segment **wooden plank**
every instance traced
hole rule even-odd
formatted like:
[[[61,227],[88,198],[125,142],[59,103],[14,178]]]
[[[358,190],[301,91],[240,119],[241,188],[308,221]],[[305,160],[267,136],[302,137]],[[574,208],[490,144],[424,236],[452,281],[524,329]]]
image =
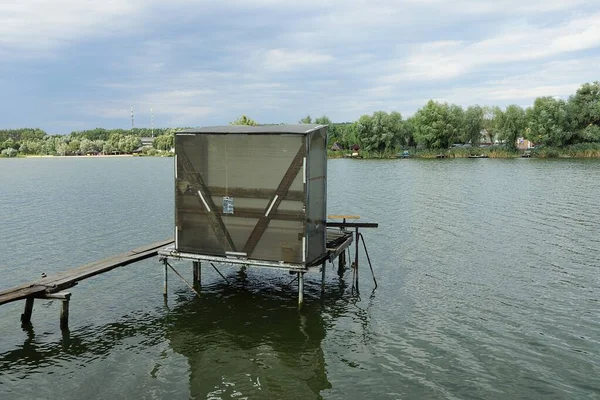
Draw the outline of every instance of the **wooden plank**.
[[[351,245],[353,241],[353,237],[351,233],[341,243],[336,243],[336,245],[332,247],[327,246],[329,247],[327,248],[329,255],[329,259],[331,262],[341,254]]]
[[[351,219],[355,220],[360,219],[360,216],[356,215],[328,215],[327,219]]]
[[[111,270],[120,267],[128,265],[157,255],[159,250],[173,243],[172,239],[167,240],[155,243],[97,261],[51,276],[29,283],[5,290],[0,291],[0,305],[14,301],[20,300],[30,297],[42,297],[46,294],[54,293],[66,288],[74,286],[77,282]]]
[[[211,211],[205,210],[214,233],[217,238],[224,248],[224,252],[228,251],[237,251],[233,241],[224,223],[219,214],[215,212],[216,206],[212,198],[212,194],[202,178],[201,174],[195,173],[191,162],[184,152],[177,153],[177,160],[181,162],[183,171],[190,180],[193,187],[198,188],[198,191],[202,194],[202,198],[197,197],[198,201],[203,209],[207,208],[202,204],[205,200]]]
[[[45,291],[46,287],[44,285],[34,284],[28,284],[6,290],[0,292],[0,305],[14,301],[24,299],[28,297],[34,296]]]
[[[242,251],[246,253],[250,257],[272,218],[271,213],[277,212],[277,209],[281,202],[285,197],[290,187],[301,169],[303,165],[303,160],[306,154],[305,142],[303,141],[298,151],[284,175],[275,192],[274,200],[270,201],[249,237]]]
[[[125,253],[102,260],[90,263],[56,276],[56,279],[49,277],[44,279],[48,287],[47,291],[51,293],[59,291],[72,286],[72,283],[112,270],[112,269],[128,265],[154,256],[158,254],[158,250],[172,243],[174,240],[167,240],[148,246],[147,250],[143,251],[136,249],[136,252],[129,251]]]

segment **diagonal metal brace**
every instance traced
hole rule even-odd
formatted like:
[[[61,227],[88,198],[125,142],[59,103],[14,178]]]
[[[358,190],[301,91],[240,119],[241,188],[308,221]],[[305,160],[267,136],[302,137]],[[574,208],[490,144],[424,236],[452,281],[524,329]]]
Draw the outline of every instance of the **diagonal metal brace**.
[[[225,251],[232,251],[237,252],[236,247],[225,225],[213,200],[210,192],[200,173],[195,173],[191,162],[184,152],[180,152],[177,158],[188,178],[192,181],[192,185],[199,188],[199,194],[198,201],[206,207],[206,214],[209,222],[217,238],[225,248]]]
[[[306,149],[305,141],[302,144],[290,165],[284,175],[276,190],[273,199],[266,205],[265,212],[260,218],[249,237],[243,249],[244,252],[250,257],[256,246],[270,223],[272,216],[276,212],[279,205],[284,200],[287,193],[298,173],[302,167]]]

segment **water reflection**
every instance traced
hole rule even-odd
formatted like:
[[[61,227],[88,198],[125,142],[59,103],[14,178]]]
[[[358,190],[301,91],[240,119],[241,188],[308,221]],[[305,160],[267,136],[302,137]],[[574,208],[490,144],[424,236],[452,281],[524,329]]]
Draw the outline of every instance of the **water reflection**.
[[[100,326],[77,326],[73,320],[73,329],[62,334],[35,331],[35,325],[24,328],[26,335],[23,345],[0,354],[0,372],[14,383],[58,366],[69,366],[66,375],[78,374],[77,365],[92,369],[81,376],[95,372],[99,364],[114,363],[115,353],[122,353],[125,358],[138,356],[138,351],[162,348],[159,359],[154,358],[152,371],[144,371],[142,364],[136,374],[147,372],[154,379],[166,370],[181,370],[180,357],[164,352],[165,347],[184,357],[188,365],[187,372],[177,374],[178,386],[187,385],[191,398],[225,398],[238,397],[265,398],[321,398],[321,392],[331,388],[327,375],[325,358],[322,346],[326,333],[337,318],[348,313],[354,314],[365,328],[369,322],[368,312],[353,305],[358,299],[349,297],[349,289],[344,279],[332,279],[326,287],[326,295],[321,297],[318,274],[310,275],[305,288],[306,300],[305,306],[300,312],[296,305],[296,283],[289,284],[292,276],[262,276],[253,272],[248,276],[244,274],[228,274],[229,283],[219,280],[201,288],[202,298],[197,298],[184,288],[172,293],[168,308],[126,315],[117,321]],[[113,373],[127,374],[132,372],[129,367],[115,364]],[[44,394],[49,396],[60,388],[46,387]],[[163,385],[173,385],[172,381]]]
[[[257,398],[319,398],[321,391],[332,387],[327,378],[322,342],[327,333],[322,313],[323,307],[334,304],[341,294],[337,285],[327,288],[327,296],[320,302],[317,296],[318,287],[307,284],[308,300],[300,313],[296,308],[293,283],[290,288],[282,279],[267,283],[263,280],[247,278],[243,273],[230,283],[218,283],[203,291],[202,297],[180,305],[169,313],[166,334],[173,349],[187,358],[190,366],[190,391],[193,398],[227,398],[239,396]]]

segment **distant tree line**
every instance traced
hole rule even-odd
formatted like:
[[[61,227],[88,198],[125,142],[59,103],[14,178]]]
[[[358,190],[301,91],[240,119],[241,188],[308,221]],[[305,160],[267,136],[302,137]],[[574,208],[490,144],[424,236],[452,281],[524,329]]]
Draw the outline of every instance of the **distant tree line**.
[[[482,143],[497,144],[508,150],[515,150],[518,138],[528,139],[537,146],[557,148],[589,143],[600,146],[600,82],[584,83],[567,101],[553,97],[538,97],[531,106],[525,109],[517,105],[509,105],[503,109],[497,106],[487,107],[476,105],[465,108],[454,104],[443,103],[430,100],[411,117],[404,119],[399,112],[376,111],[371,115],[363,115],[355,122],[333,123],[326,115],[313,120],[310,116],[303,117],[298,123],[329,124],[329,142],[346,149],[358,146],[364,151],[383,154],[416,147],[431,150],[443,150],[458,144],[476,147]],[[48,135],[41,129],[0,130],[0,153],[5,156],[14,156],[18,154],[53,155],[64,155],[98,153],[131,153],[141,145],[140,137],[148,137],[154,134],[153,151],[169,150],[173,147],[174,133],[180,128],[135,128],[130,130],[116,129],[109,130],[101,128],[72,132],[68,135]],[[230,124],[239,125],[259,125],[256,121],[243,115]]]
[[[553,97],[540,97],[535,100],[533,106],[525,109],[517,105],[510,105],[504,108],[474,105],[464,108],[458,105],[438,102],[430,100],[411,117],[404,119],[399,112],[376,111],[371,115],[363,115],[355,122],[334,123],[326,116],[314,119],[309,115],[299,120],[300,124],[329,124],[329,145],[336,144],[346,150],[357,146],[366,151],[381,154],[395,152],[402,149],[419,147],[430,150],[440,150],[447,149],[455,145],[468,145],[476,147],[483,143],[500,145],[507,150],[512,151],[516,149],[518,138],[524,138],[538,146],[563,147],[584,143],[600,144],[600,82],[583,84],[567,101]],[[257,125],[255,121],[244,115],[231,124]]]
[[[517,139],[522,137],[537,145],[562,147],[583,143],[600,143],[600,82],[583,84],[567,101],[553,97],[540,97],[535,100],[533,106],[525,109],[517,105],[510,105],[503,109],[499,107],[484,107],[476,105],[465,108],[454,104],[442,103],[430,100],[411,117],[404,120],[399,112],[378,111],[370,115],[364,115],[354,122],[334,124],[325,116],[312,120],[310,116],[300,119],[300,123],[330,124],[330,143],[336,142],[346,149],[356,144],[366,151],[378,152],[395,151],[400,149],[419,146],[426,149],[447,149],[456,144],[468,144],[478,147],[482,142],[499,144],[510,150],[516,149]]]
[[[174,133],[181,128],[134,128],[130,130],[118,129],[104,129],[100,128],[72,132],[68,135],[49,135],[41,129],[22,128],[24,129],[0,130],[0,154],[6,157],[13,157],[19,154],[24,155],[62,155],[109,154],[130,154],[141,147],[141,137],[154,137],[152,148],[145,148],[144,152],[153,151],[168,151],[173,147],[174,139]]]

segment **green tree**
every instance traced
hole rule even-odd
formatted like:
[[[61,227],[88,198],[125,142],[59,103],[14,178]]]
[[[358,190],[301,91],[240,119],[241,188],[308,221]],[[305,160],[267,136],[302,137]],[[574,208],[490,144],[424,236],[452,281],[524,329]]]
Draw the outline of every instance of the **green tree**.
[[[68,143],[69,152],[73,154],[78,153],[80,149],[80,141],[76,139],[72,140]]]
[[[82,138],[80,142],[80,146],[79,150],[82,154],[86,154],[91,153],[94,151],[94,145],[92,140],[86,138]]]
[[[16,149],[12,148],[8,148],[3,150],[2,150],[0,154],[4,157],[16,157],[17,153],[18,153]]]
[[[258,125],[258,123],[245,115],[243,115],[234,121],[229,124],[234,125],[243,125],[254,126]]]
[[[18,151],[22,154],[29,155],[40,154],[42,146],[40,141],[32,140],[21,141],[21,145]]]
[[[312,119],[310,115],[305,116],[307,117],[302,118],[299,122],[301,124],[310,124],[312,123]]]
[[[124,138],[124,135],[120,133],[116,132],[114,132],[110,134],[108,141],[110,143],[113,148],[118,149],[120,141]]]
[[[425,106],[416,112],[413,118],[414,133],[416,142],[429,149],[446,149],[458,138],[462,125],[462,109],[458,106],[451,106],[446,103],[440,103],[429,100]]]
[[[55,146],[57,155],[64,156],[68,154],[69,152],[69,144],[64,141],[58,141],[60,142],[56,142]]]
[[[469,143],[475,147],[479,146],[481,139],[481,133],[484,127],[484,116],[485,112],[483,108],[477,105],[473,106],[469,106],[464,113],[462,140],[463,143]]]
[[[573,135],[569,126],[567,110],[567,103],[563,100],[550,97],[540,97],[535,100],[533,107],[529,108],[526,113],[527,117],[527,128],[526,137],[534,143],[543,144],[553,146],[566,146],[572,141]]]
[[[571,127],[576,134],[579,141],[590,142],[596,142],[600,141],[600,82],[584,83],[577,91],[575,95],[570,96],[567,107]]]
[[[174,145],[174,136],[172,135],[162,135],[157,137],[156,137],[153,142],[153,147],[159,150],[163,150],[167,151],[171,149]]]
[[[508,149],[516,149],[517,139],[519,137],[524,136],[524,134],[527,122],[525,111],[517,105],[509,105],[504,112],[496,116],[497,122],[498,135]]]
[[[105,154],[112,154],[117,149],[109,142],[104,142],[104,144],[102,148],[102,152]]]
[[[19,144],[13,139],[12,138],[8,138],[3,142],[1,147],[2,149],[6,149],[10,148],[17,149],[19,148]]]
[[[132,135],[128,135],[126,136],[121,138],[118,145],[118,148],[120,152],[129,154],[131,153],[139,147],[141,146],[141,141],[139,137]]]
[[[314,123],[320,125],[332,125],[332,121],[326,116],[324,115],[315,119]],[[308,118],[310,118],[309,116]]]
[[[491,107],[487,106],[483,108],[484,113],[483,120],[483,130],[486,138],[488,142],[493,144],[498,137],[498,130],[497,126],[498,124],[499,118],[502,114],[502,110],[497,106],[493,106]]]
[[[348,149],[355,145],[359,144],[358,138],[357,127],[356,129],[357,123],[342,123],[336,125],[336,132],[337,140],[343,148]]]
[[[389,114],[383,111],[377,111],[372,116],[364,115],[359,119],[356,125],[356,130],[359,142],[364,150],[371,151],[382,152],[396,149],[401,143],[404,128],[401,114],[397,112],[393,112]]]
[[[450,140],[449,145],[456,143],[461,141],[464,136],[464,129],[465,113],[462,107],[454,104],[450,104],[448,110],[450,123],[448,129],[450,129]]]
[[[415,134],[415,126],[414,117],[410,117],[405,120],[403,126],[404,124],[403,133],[403,138],[402,142],[404,146],[411,147],[416,147]]]

